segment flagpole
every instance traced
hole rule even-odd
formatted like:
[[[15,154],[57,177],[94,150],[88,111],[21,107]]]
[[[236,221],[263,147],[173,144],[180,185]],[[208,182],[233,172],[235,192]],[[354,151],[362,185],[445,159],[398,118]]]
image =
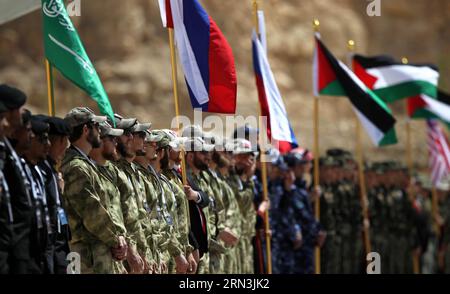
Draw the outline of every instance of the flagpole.
[[[408,115],[408,99],[406,99],[405,102],[405,110],[407,118],[406,119],[405,129],[406,135],[406,160],[408,171],[408,172],[411,176],[414,168],[413,165],[412,153],[411,132],[411,121]],[[419,274],[420,272],[420,263],[419,256],[417,256],[416,252],[413,251],[412,256],[413,254],[413,270],[414,274]],[[402,57],[401,60],[402,64],[406,65],[409,61],[406,57]],[[410,198],[411,204],[413,204],[414,198],[411,197],[414,195],[410,195],[411,199]]]
[[[408,170],[410,174],[413,172],[413,162],[412,155],[411,134],[411,122],[409,117],[408,116],[408,101],[406,98],[405,103],[405,104],[407,119],[405,128],[406,128],[406,155],[406,159]],[[401,61],[404,65],[408,64],[408,60],[406,57],[402,57]]]
[[[272,268],[271,245],[270,227],[269,218],[269,212],[270,211],[266,210],[264,216],[264,225],[266,245],[267,267],[267,273],[272,275]],[[265,148],[264,144],[260,144],[261,152],[260,156],[261,172],[261,176],[263,191],[263,201],[269,201],[268,193],[267,172],[267,167],[264,150]],[[259,31],[258,8],[258,0],[252,0],[252,4],[254,16],[255,30],[259,39]],[[262,130],[262,109],[260,106],[259,113],[259,129]],[[260,132],[260,136],[267,133]],[[264,142],[261,139],[260,142]]]
[[[173,28],[168,28],[169,42],[170,51],[171,59],[171,69],[173,88],[173,93],[175,110],[176,118],[177,132],[179,132],[180,126],[179,117],[180,113],[179,108],[178,87],[177,78],[177,67],[175,50],[174,33]],[[181,160],[181,168],[182,184],[188,186],[187,175],[184,146],[181,146],[181,150],[180,154]],[[190,219],[190,215],[189,206],[186,207],[187,216],[188,220]],[[189,231],[191,228],[190,221],[188,221],[188,225]]]
[[[180,127],[179,117],[180,113],[179,108],[178,85],[177,84],[177,67],[175,50],[174,33],[173,28],[168,28],[169,40],[170,51],[171,59],[171,69],[173,88],[173,93],[175,110],[177,130],[178,132]],[[181,159],[181,169],[182,179],[183,185],[187,185],[186,166],[184,150],[180,151]]]
[[[46,70],[47,84],[48,104],[48,112],[49,116],[55,116],[55,102],[54,97],[53,78],[53,69],[48,59],[45,59]]]
[[[314,118],[313,116],[314,124],[314,187],[316,190],[320,187],[319,176],[319,101],[318,96],[314,94]],[[315,250],[315,273],[320,275],[321,271],[321,267],[320,263],[321,259],[320,252],[320,247],[316,245]],[[320,221],[320,199],[315,199],[314,209],[316,221]],[[319,32],[320,23],[318,19],[313,19],[313,26],[314,32]]]
[[[363,148],[361,138],[361,124],[356,114],[355,115],[356,137],[356,150],[358,166],[358,174],[360,190],[360,200],[363,218],[363,227],[364,245],[366,256],[371,252],[370,233],[369,229],[370,225],[368,213],[368,207],[367,192],[364,174],[363,153]],[[348,65],[352,71],[353,70],[352,63],[352,55],[354,52],[356,44],[354,40],[348,40],[347,47],[349,52],[348,57]]]

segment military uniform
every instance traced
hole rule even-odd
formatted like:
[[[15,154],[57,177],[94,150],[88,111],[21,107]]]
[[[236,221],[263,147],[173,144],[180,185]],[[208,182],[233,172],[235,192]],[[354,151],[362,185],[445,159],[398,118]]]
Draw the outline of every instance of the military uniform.
[[[129,187],[132,187],[132,194],[135,198],[133,202],[136,203],[139,221],[141,228],[146,240],[138,239],[137,248],[142,257],[145,258],[147,263],[150,264],[154,259],[150,245],[150,244],[154,244],[152,239],[153,230],[153,226],[150,220],[149,215],[150,209],[147,200],[147,194],[149,193],[154,195],[154,190],[147,192],[146,187],[142,181],[140,180],[137,166],[133,163],[128,162],[125,158],[121,158],[119,161],[115,162],[116,167],[124,174],[128,183]]]
[[[242,223],[242,234],[238,244],[240,250],[242,270],[244,274],[250,274],[254,273],[254,267],[252,239],[255,235],[256,212],[255,210],[253,201],[254,197],[254,184],[253,180],[249,180],[244,183],[237,174],[230,174],[228,182],[233,189],[239,208],[243,222]]]
[[[81,260],[81,273],[113,273],[115,269],[115,263],[111,253],[111,248],[115,247],[118,243],[119,233],[113,219],[107,209],[108,196],[103,190],[96,166],[83,152],[74,146],[71,146],[67,151],[62,164],[61,169],[63,173],[65,184],[65,189],[63,195],[66,207],[65,207],[69,220],[69,224],[72,230],[71,250],[80,254]]]

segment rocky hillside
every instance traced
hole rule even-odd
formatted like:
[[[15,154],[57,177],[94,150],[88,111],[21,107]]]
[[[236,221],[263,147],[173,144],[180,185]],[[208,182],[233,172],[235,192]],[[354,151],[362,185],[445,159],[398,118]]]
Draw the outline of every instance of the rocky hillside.
[[[312,106],[311,67],[313,47],[311,21],[315,16],[321,20],[321,33],[325,44],[343,61],[346,57],[346,43],[349,38],[356,40],[357,51],[364,54],[390,54],[397,57],[406,56],[413,62],[428,62],[437,64],[441,70],[441,88],[450,91],[450,28],[450,2],[445,0],[381,0],[381,17],[370,17],[365,13],[368,1],[354,0],[260,0],[265,11],[270,62],[285,102],[294,129],[301,144],[307,147],[312,148]],[[162,28],[156,0],[89,0],[81,0],[81,17],[72,17],[89,54],[99,73],[116,111],[128,115],[152,121],[155,127],[166,127],[171,122],[174,112],[171,88],[170,63],[167,32]],[[46,89],[40,12],[38,11],[0,27],[0,81],[14,84],[26,91],[30,97],[30,109],[43,112],[47,111]],[[257,97],[252,68],[250,39],[252,26],[251,1],[235,0],[226,1],[212,0],[201,0],[209,13],[216,21],[229,41],[234,52],[238,74],[238,114],[246,116],[258,113]],[[346,98],[324,97],[320,101],[320,130],[321,150],[334,145],[354,149],[354,117]],[[61,115],[74,106],[83,105],[96,106],[80,91],[57,73],[55,84],[57,114]],[[380,150],[373,148],[367,136],[363,135],[365,143],[365,156],[371,158],[404,157],[405,139],[404,102],[392,105],[399,122],[397,129],[400,140],[398,145]],[[424,122],[412,122],[414,153],[417,163],[426,164],[426,152]],[[191,117],[192,113],[184,85],[180,82],[182,113]],[[179,81],[183,80],[180,72]]]

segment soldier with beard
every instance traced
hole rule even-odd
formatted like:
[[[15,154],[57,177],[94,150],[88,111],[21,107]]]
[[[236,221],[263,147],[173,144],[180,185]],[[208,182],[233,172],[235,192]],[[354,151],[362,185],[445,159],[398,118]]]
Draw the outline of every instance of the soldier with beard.
[[[255,235],[256,213],[253,201],[254,200],[255,188],[253,178],[256,166],[255,159],[257,154],[256,149],[252,147],[250,141],[243,139],[235,139],[232,143],[232,151],[234,156],[235,170],[232,174],[229,182],[232,187],[239,205],[239,207],[242,219],[242,234],[238,244],[242,260],[241,261],[242,269],[244,274],[250,274],[254,273],[254,259],[252,241]]]
[[[121,202],[121,208],[123,215],[125,226],[129,235],[132,240],[128,247],[127,258],[125,265],[130,273],[143,273],[145,266],[144,262],[147,250],[150,250],[144,231],[142,223],[140,218],[137,200],[132,183],[129,181],[126,173],[117,167],[117,163],[121,158],[121,152],[119,152],[119,145],[123,145],[120,150],[125,150],[129,144],[130,148],[133,137],[131,130],[138,120],[134,118],[126,119],[115,113],[115,118],[116,128],[120,129],[124,131],[122,135],[116,139],[117,145],[113,161],[105,166],[111,174],[115,175],[115,184],[118,188],[120,192]]]
[[[167,237],[165,238],[168,242],[167,250],[171,258],[169,261],[169,273],[186,273],[189,267],[189,263],[186,258],[190,249],[188,244],[187,213],[187,204],[185,201],[185,195],[183,190],[175,186],[162,172],[162,166],[167,168],[168,164],[168,148],[170,140],[166,133],[160,129],[150,132],[148,139],[148,148],[151,150],[152,158],[149,162],[150,179],[157,192],[158,200],[164,224],[164,231]]]
[[[150,123],[141,124],[135,119],[125,119],[119,115],[115,115],[116,123],[120,129],[125,131],[118,139],[117,149],[120,157],[115,163],[116,167],[125,174],[127,182],[131,189],[137,209],[140,226],[144,237],[139,237],[137,241],[137,248],[141,258],[144,263],[144,272],[148,272],[151,266],[154,262],[154,258],[150,247],[153,229],[149,216],[149,208],[147,200],[145,187],[141,183],[137,172],[137,168],[133,161],[136,155],[144,154],[144,140],[146,135],[145,131],[149,129],[151,125]],[[136,264],[140,264],[140,260],[136,260]],[[162,268],[165,269],[165,264]],[[127,213],[131,213],[129,210]]]
[[[61,173],[57,171],[56,166],[60,165],[66,150],[69,146],[69,137],[71,133],[70,126],[62,118],[54,117],[41,116],[41,119],[49,124],[49,138],[50,144],[49,153],[46,159],[40,162],[39,166],[42,172],[46,193],[52,231],[49,235],[49,243],[46,251],[46,260],[48,273],[65,274],[67,270],[68,263],[66,258],[70,251],[69,245],[70,237],[70,231],[62,197],[63,183]]]
[[[187,209],[186,213],[187,217],[185,221],[187,223],[181,227],[187,227],[188,239],[189,245],[187,254],[187,258],[189,263],[188,273],[195,273],[197,270],[197,266],[200,258],[199,245],[195,232],[199,235],[203,231],[194,225],[202,223],[191,220],[201,220],[199,213],[201,206],[208,205],[204,203],[204,199],[198,200],[197,193],[195,193],[189,185],[183,185],[181,171],[180,167],[181,163],[181,153],[182,147],[187,138],[183,137],[178,137],[174,131],[165,129],[164,131],[170,139],[169,145],[167,165],[162,166],[162,172],[169,180],[172,183],[184,192]],[[200,201],[197,204],[196,201]],[[191,251],[189,255],[189,250]]]
[[[211,239],[210,254],[210,272],[218,274],[224,273],[224,255],[226,252],[226,246],[230,247],[236,244],[238,240],[237,236],[231,232],[230,222],[227,222],[225,205],[224,202],[224,193],[225,193],[222,181],[219,177],[217,171],[217,165],[213,158],[215,154],[217,159],[217,151],[214,150],[209,153],[208,161],[208,170],[204,171],[204,176],[210,184],[213,192],[214,202],[215,204],[214,211],[216,218],[215,226],[216,228],[216,235]],[[215,137],[212,141],[217,144],[215,149],[223,149],[224,146],[220,146],[219,142],[219,138]]]
[[[89,154],[93,161],[96,165],[98,170],[101,188],[106,194],[104,200],[104,205],[107,209],[114,223],[116,232],[120,235],[125,237],[127,250],[120,251],[113,249],[114,256],[115,261],[113,265],[114,269],[112,273],[119,274],[123,274],[127,273],[122,261],[126,259],[126,255],[128,248],[132,241],[128,234],[124,224],[123,215],[121,208],[120,196],[120,192],[116,184],[116,174],[111,173],[107,166],[111,164],[110,160],[115,159],[116,147],[117,143],[116,138],[123,134],[123,130],[113,128],[106,122],[100,123],[100,136],[102,143],[99,148],[93,148]]]
[[[72,127],[73,131],[70,137],[71,145],[67,151],[62,163],[61,169],[64,177],[65,187],[63,196],[65,201],[66,209],[72,231],[71,249],[80,255],[81,273],[112,273],[114,269],[114,258],[124,255],[127,249],[125,237],[117,232],[113,219],[104,206],[106,196],[101,186],[97,168],[88,155],[93,148],[98,148],[101,143],[99,135],[99,123],[106,121],[106,117],[97,116],[88,108],[77,107],[73,109],[66,115],[65,119]]]
[[[233,190],[227,181],[229,178],[231,165],[232,155],[226,151],[219,151],[215,150],[212,157],[213,165],[212,165],[217,174],[217,178],[222,192],[222,199],[225,211],[225,224],[230,233],[222,238],[224,240],[226,249],[224,256],[223,270],[225,274],[237,274],[241,273],[241,270],[239,261],[241,260],[238,249],[237,244],[239,240],[239,236],[241,235],[242,221],[240,217],[240,213],[238,203],[233,191]]]
[[[184,188],[189,200],[197,198],[195,201],[197,205],[203,201],[208,204],[202,207],[202,205],[190,206],[190,214],[195,216],[193,219],[191,216],[191,225],[194,222],[195,229],[194,234],[196,239],[199,244],[200,254],[204,254],[200,258],[197,271],[200,275],[209,273],[209,248],[210,240],[215,233],[210,223],[215,223],[214,219],[214,215],[211,209],[211,201],[213,193],[202,175],[202,171],[208,170],[207,157],[208,159],[208,152],[212,150],[214,146],[206,143],[201,137],[190,138],[185,142],[186,158],[186,175],[191,189]]]

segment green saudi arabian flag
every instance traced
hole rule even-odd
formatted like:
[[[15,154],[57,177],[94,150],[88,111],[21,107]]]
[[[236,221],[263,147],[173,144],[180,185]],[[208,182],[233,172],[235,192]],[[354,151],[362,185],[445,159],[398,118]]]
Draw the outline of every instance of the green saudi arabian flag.
[[[51,65],[55,67],[67,78],[87,93],[90,97],[96,101],[101,113],[109,117],[114,123],[114,114],[110,102],[98,75],[85,50],[83,45],[73,24],[67,13],[63,0],[42,0],[42,5],[43,27],[45,54]]]

